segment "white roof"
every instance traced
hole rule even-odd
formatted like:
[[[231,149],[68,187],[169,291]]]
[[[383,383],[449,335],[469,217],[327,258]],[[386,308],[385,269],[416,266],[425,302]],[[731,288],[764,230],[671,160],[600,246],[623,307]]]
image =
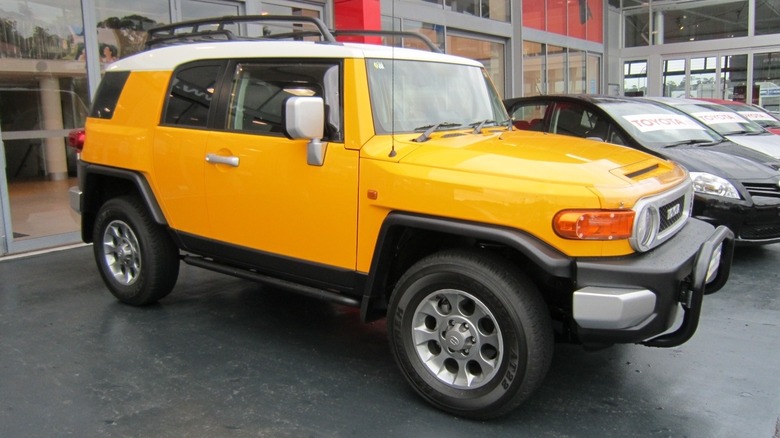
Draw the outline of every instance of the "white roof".
[[[375,58],[430,61],[478,66],[483,66],[479,62],[465,58],[427,51],[376,45],[350,43],[336,44],[302,41],[232,41],[224,42],[193,43],[169,46],[143,52],[120,60],[111,64],[107,69],[108,71],[139,70],[173,70],[176,66],[191,61],[209,59],[281,58]]]

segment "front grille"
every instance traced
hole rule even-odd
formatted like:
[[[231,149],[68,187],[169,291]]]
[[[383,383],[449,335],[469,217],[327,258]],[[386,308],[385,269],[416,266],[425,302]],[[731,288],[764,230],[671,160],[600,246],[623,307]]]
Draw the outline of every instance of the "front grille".
[[[780,186],[778,186],[778,183],[768,183],[746,182],[742,182],[743,185],[748,192],[752,197],[765,197],[780,198]]]
[[[760,240],[776,238],[780,237],[780,224],[745,224],[740,231],[740,238],[748,240]]]
[[[662,232],[676,223],[683,218],[685,197],[681,196],[675,200],[660,207],[659,209],[660,221],[659,232]]]

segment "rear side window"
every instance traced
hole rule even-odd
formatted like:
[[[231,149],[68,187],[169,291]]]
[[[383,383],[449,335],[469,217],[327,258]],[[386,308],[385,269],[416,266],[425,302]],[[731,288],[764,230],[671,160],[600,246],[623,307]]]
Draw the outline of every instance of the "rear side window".
[[[207,63],[209,64],[188,65],[177,69],[174,75],[168,95],[162,124],[180,126],[206,128],[208,124],[208,119],[213,100],[216,85],[222,71],[222,64]]]
[[[113,115],[119,98],[130,73],[129,71],[120,71],[118,72],[108,72],[103,76],[90,112],[90,117],[106,119],[111,119]]]

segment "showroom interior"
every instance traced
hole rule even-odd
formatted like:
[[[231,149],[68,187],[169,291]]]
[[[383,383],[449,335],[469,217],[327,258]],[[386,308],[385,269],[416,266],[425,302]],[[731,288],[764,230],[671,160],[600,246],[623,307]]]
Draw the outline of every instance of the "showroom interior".
[[[337,1],[231,0],[7,0],[0,4],[0,235],[0,256],[80,243],[79,216],[69,207],[67,189],[76,183],[76,154],[66,146],[69,130],[82,126],[106,64],[143,50],[145,31],[157,25],[211,16],[269,14],[316,16],[335,29],[389,29],[422,32],[445,52],[481,61],[489,72],[499,93],[505,98],[542,94],[592,94],[722,98],[754,103],[774,112],[780,111],[780,0],[536,0],[341,0]]]

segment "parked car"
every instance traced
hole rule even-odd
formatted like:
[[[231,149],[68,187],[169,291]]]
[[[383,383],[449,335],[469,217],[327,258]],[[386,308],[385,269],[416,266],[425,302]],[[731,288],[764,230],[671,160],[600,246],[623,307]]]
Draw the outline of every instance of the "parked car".
[[[672,107],[689,115],[704,123],[717,132],[733,142],[769,155],[776,158],[780,158],[780,137],[772,134],[756,123],[747,119],[720,105],[699,100],[662,97],[644,97],[640,99],[654,102]]]
[[[514,126],[519,128],[601,140],[642,150],[679,163],[687,168],[694,183],[695,194],[692,215],[713,224],[725,225],[732,229],[741,244],[768,244],[780,241],[780,162],[772,157],[728,141],[711,129],[674,108],[635,98],[575,95],[549,95],[507,99],[505,104],[513,120]]]
[[[736,101],[719,99],[699,98],[699,100],[715,103],[723,106],[758,124],[768,131],[774,134],[780,135],[780,119],[765,109],[759,106]]]

